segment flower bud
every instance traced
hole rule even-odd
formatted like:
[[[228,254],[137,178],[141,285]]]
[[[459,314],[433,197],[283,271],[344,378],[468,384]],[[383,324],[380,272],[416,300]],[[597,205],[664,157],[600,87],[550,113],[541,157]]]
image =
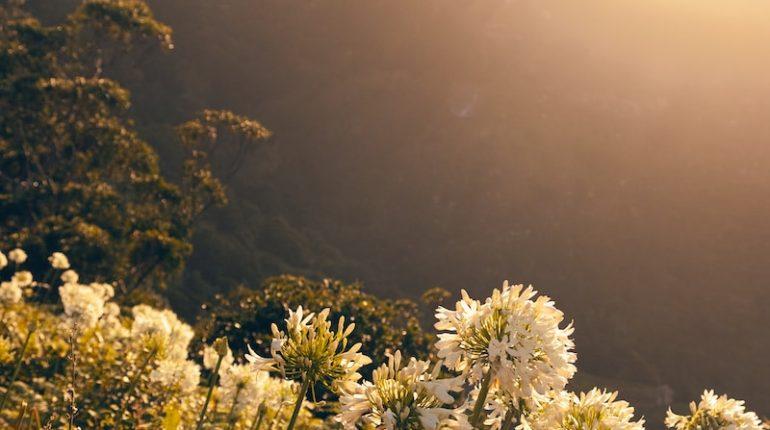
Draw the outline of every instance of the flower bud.
[[[228,342],[226,337],[221,337],[216,339],[213,345],[214,350],[215,350],[220,357],[224,357],[227,353],[229,350]]]

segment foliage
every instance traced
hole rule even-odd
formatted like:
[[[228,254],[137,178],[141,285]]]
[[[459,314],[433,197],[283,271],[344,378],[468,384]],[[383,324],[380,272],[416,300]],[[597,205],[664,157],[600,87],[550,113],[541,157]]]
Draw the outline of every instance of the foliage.
[[[238,353],[245,353],[247,344],[253,346],[257,353],[267,354],[270,344],[270,328],[272,323],[285,319],[289,310],[301,306],[312,312],[318,312],[326,308],[330,309],[330,318],[336,320],[341,317],[346,317],[357,326],[351,337],[351,342],[362,344],[362,353],[373,358],[376,365],[384,362],[388,353],[393,352],[392,346],[397,345],[406,355],[422,358],[428,358],[433,336],[423,330],[420,325],[421,313],[417,304],[410,300],[393,300],[385,299],[363,292],[359,283],[348,284],[338,280],[326,279],[319,281],[291,275],[268,278],[258,290],[240,288],[227,295],[219,296],[213,304],[206,307],[206,313],[201,316],[196,327],[204,342],[211,342],[218,337],[225,336],[230,340],[232,349]]]
[[[113,291],[109,284],[80,284],[74,271],[53,268],[39,276],[27,275],[25,259],[8,258],[12,261],[2,271],[3,279],[0,297],[0,396],[8,395],[0,409],[0,425],[4,428],[18,423],[23,410],[27,410],[26,415],[54,428],[65,428],[71,416],[75,425],[90,429],[113,428],[194,428],[207,388],[199,384],[200,368],[192,359],[188,348],[194,332],[171,312],[142,305],[121,309],[109,300]],[[231,385],[237,364],[233,364],[222,373],[204,428],[216,428],[229,422],[237,429],[250,428],[260,404],[266,399],[266,424],[287,420],[287,411],[282,410],[282,401],[295,396],[296,386],[257,372],[247,372],[253,377],[260,398],[240,407],[237,414],[231,414],[227,385]],[[73,294],[62,294],[63,303],[54,305],[42,304],[34,296],[47,293],[50,287],[73,290]],[[316,425],[306,409],[300,414],[300,427],[307,428]],[[11,385],[17,357],[21,357],[21,372]],[[22,428],[33,428],[33,421],[26,422]],[[4,294],[13,290],[22,291],[21,295]],[[107,291],[106,295],[92,295],[93,291]],[[23,347],[29,333],[29,345]],[[0,252],[0,263],[6,258]]]
[[[0,148],[0,236],[5,246],[22,246],[33,251],[33,255],[47,255],[59,247],[82,263],[81,272],[94,280],[119,279],[118,289],[125,293],[164,287],[171,277],[179,273],[191,251],[192,225],[208,208],[225,203],[224,180],[232,177],[256,143],[269,137],[269,132],[255,121],[224,111],[205,110],[200,117],[179,126],[179,139],[187,152],[183,171],[175,184],[161,174],[156,153],[133,129],[128,91],[101,74],[113,58],[124,55],[129,48],[158,44],[171,49],[171,29],[155,20],[146,4],[141,0],[90,0],[81,4],[60,26],[45,26],[23,12],[16,3],[0,6]],[[43,269],[45,260],[31,260],[32,268]],[[222,166],[223,179],[214,174]]]

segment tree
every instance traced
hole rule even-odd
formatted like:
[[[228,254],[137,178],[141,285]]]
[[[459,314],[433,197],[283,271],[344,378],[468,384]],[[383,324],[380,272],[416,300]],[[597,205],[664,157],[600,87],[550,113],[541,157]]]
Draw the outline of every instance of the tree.
[[[414,301],[405,299],[397,300],[383,299],[362,291],[362,285],[358,283],[349,284],[333,279],[314,280],[299,276],[283,275],[268,278],[258,290],[238,288],[226,295],[219,295],[211,305],[207,305],[197,324],[197,330],[203,342],[208,343],[221,336],[226,336],[235,354],[241,355],[247,351],[246,346],[250,345],[256,351],[263,354],[269,354],[272,322],[284,320],[290,310],[301,306],[311,312],[318,312],[326,308],[330,308],[330,317],[334,322],[343,315],[357,325],[350,341],[362,343],[362,352],[375,360],[375,365],[384,360],[392,345],[397,345],[405,355],[426,359],[434,335],[422,331],[420,321],[423,316],[422,310]]]
[[[208,208],[226,203],[225,182],[236,173],[246,156],[271,133],[256,121],[225,111],[204,111],[201,116],[180,126],[177,134],[187,154],[178,178],[174,182],[161,174],[156,153],[133,129],[128,92],[116,82],[102,76],[112,60],[139,48],[173,48],[170,28],[155,20],[148,6],[141,0],[88,0],[81,4],[61,25],[46,27],[25,12],[18,1],[0,6],[0,243],[5,248],[20,246],[41,257],[60,250],[81,262],[80,273],[93,281],[120,279],[117,288],[125,297],[162,288],[183,269],[185,258],[190,254],[192,227]],[[45,259],[30,262],[34,268],[46,267]]]

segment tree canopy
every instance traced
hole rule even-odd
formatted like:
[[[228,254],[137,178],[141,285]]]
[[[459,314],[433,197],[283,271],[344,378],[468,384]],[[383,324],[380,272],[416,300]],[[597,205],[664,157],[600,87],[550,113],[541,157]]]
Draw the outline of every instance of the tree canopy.
[[[104,67],[116,58],[154,47],[173,49],[170,28],[156,20],[143,0],[90,0],[83,3],[60,25],[45,26],[27,14],[16,1],[0,7],[0,205],[0,240],[5,247],[22,246],[38,256],[61,250],[83,262],[81,273],[96,279],[120,279],[119,291],[125,295],[162,288],[183,268],[186,257],[191,253],[192,226],[208,208],[226,203],[225,185],[260,141],[267,139],[271,133],[258,122],[226,111],[205,110],[200,116],[179,126],[176,133],[186,155],[177,178],[162,175],[154,148],[139,136],[132,121],[129,92],[117,82],[104,76]],[[30,262],[42,267],[45,261]]]

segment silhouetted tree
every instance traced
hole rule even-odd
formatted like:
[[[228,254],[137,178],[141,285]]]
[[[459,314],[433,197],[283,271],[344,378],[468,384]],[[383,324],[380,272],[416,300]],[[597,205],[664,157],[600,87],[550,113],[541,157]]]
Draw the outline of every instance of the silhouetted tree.
[[[118,291],[126,295],[163,288],[171,277],[179,273],[191,251],[191,227],[206,209],[226,202],[224,181],[232,177],[258,141],[266,139],[270,133],[257,122],[225,111],[204,111],[201,116],[178,127],[178,135],[186,154],[179,178],[173,182],[161,174],[156,153],[135,131],[129,112],[129,93],[116,82],[103,77],[104,66],[133,48],[157,46],[172,49],[170,28],[155,20],[148,6],[141,0],[89,0],[81,4],[61,25],[45,26],[23,11],[21,2],[9,2],[0,6],[0,242],[4,249],[21,245],[33,255],[44,256],[60,249],[81,263],[79,269],[87,280],[120,280]],[[43,260],[31,264],[45,265]]]

